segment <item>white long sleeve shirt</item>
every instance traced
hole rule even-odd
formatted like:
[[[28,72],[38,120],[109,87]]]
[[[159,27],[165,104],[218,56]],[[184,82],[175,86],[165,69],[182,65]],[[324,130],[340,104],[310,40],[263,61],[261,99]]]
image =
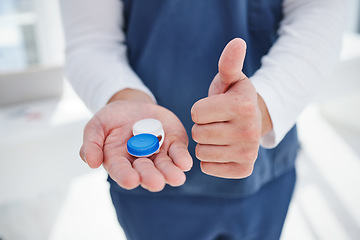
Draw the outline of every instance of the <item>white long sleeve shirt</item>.
[[[284,0],[283,5],[284,16],[279,29],[279,37],[272,47],[267,55],[263,57],[261,68],[250,78],[260,96],[264,99],[271,117],[273,125],[273,130],[262,138],[261,145],[267,148],[275,147],[292,127],[301,112],[314,96],[324,80],[329,75],[339,56],[346,9],[346,0]],[[66,39],[66,73],[75,90],[85,103],[89,109],[95,112],[102,108],[116,92],[127,88],[140,90],[148,94],[155,100],[153,95],[129,65],[126,53],[125,35],[123,31],[122,0],[60,0]]]

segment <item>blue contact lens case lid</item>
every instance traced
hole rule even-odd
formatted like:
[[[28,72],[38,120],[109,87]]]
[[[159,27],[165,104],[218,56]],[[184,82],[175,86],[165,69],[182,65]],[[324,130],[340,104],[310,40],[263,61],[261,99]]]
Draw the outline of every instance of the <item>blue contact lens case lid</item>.
[[[129,139],[127,143],[127,147],[128,153],[136,157],[146,157],[150,156],[158,151],[160,146],[158,138],[154,135],[153,134],[143,133],[144,134],[139,134]]]

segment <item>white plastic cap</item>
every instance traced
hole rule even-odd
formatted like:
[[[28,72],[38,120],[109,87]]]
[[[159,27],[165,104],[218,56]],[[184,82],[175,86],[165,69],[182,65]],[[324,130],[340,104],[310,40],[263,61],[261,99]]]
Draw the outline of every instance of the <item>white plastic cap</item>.
[[[146,133],[152,134],[161,139],[159,143],[160,145],[161,146],[164,140],[165,135],[163,130],[162,125],[160,121],[156,119],[152,119],[148,118],[150,119],[143,119],[135,123],[132,128],[133,132],[134,137],[135,136],[139,134]]]

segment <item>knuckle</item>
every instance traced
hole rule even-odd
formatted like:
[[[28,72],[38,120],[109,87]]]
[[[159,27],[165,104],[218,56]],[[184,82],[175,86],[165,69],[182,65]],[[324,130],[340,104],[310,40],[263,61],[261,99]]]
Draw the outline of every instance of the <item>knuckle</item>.
[[[253,163],[256,159],[258,154],[257,148],[256,150],[252,148],[248,149],[244,152],[243,157],[244,160],[249,163]]]
[[[133,189],[139,186],[139,182],[140,180],[138,175],[129,175],[126,177],[124,177],[120,179],[117,181],[120,186],[126,189]]]
[[[245,115],[246,116],[255,116],[257,111],[257,107],[255,102],[250,100],[246,100],[248,101],[243,102],[240,107],[241,113]]]
[[[250,99],[242,99],[236,96],[237,97],[234,97],[232,106],[232,110],[237,116],[241,115],[242,116],[249,116],[247,117],[255,116],[257,112],[257,106],[256,102],[255,102]]]
[[[244,167],[243,165],[240,171],[240,173],[243,178],[248,177],[253,173],[253,165],[248,165]]]
[[[239,179],[245,178],[251,175],[253,171],[253,165],[247,164],[243,164],[237,163],[235,164],[231,164],[231,168],[227,171],[226,175],[228,178]]]
[[[233,177],[238,179],[245,178],[251,175],[253,171],[253,165],[247,164],[235,164],[237,165],[233,166],[233,173],[231,173],[231,175],[235,176]]]
[[[261,125],[258,125],[253,122],[251,122],[251,126],[250,124],[249,128],[251,132],[250,137],[249,135],[250,139],[250,140],[255,141],[259,141],[259,140],[261,137]]]
[[[169,165],[168,166],[169,162],[167,160],[167,156],[161,155],[160,154],[153,160],[155,161],[153,161],[157,169],[158,168],[160,170],[166,169]]]
[[[238,98],[237,96],[232,99],[232,104],[231,104],[229,109],[233,115],[238,116],[240,113],[241,115],[241,110],[240,105],[241,107],[241,102],[239,98],[239,96]]]
[[[241,130],[237,129],[233,129],[232,132],[231,130],[227,136],[227,138],[231,141],[235,143],[239,143],[243,139],[243,135]]]
[[[140,167],[144,168],[144,166],[148,167],[149,160],[145,158],[138,158],[137,159],[136,158],[132,164],[132,165],[134,168],[138,168]]]
[[[198,144],[195,149],[195,154],[197,158],[201,161],[208,161],[212,162],[219,161],[220,158],[215,151],[208,150],[210,149],[205,145]]]
[[[250,100],[251,99],[246,100],[239,98],[241,97],[235,96],[232,100],[232,104],[231,104],[229,109],[232,116],[234,116],[239,117],[237,116],[251,117],[255,116],[257,112],[257,107],[255,102]]]
[[[242,138],[246,139],[248,141],[252,141],[250,142],[257,141],[260,139],[261,135],[260,129],[259,129],[252,123],[250,123],[249,126],[241,131]]]
[[[113,161],[109,161],[111,162],[106,162],[104,165],[104,167],[109,174],[112,175],[116,172],[115,170],[115,166],[117,163]]]
[[[213,140],[217,139],[218,141],[222,139],[223,138],[222,136],[222,132],[217,129],[207,129],[205,133],[206,137],[209,139]]]
[[[237,163],[248,164],[248,163],[250,164],[254,163],[256,161],[258,154],[258,149],[251,148],[243,149],[245,148],[240,148],[236,154],[237,155],[236,159],[238,159]]]
[[[247,155],[247,159],[250,163],[254,163],[256,160],[258,156],[258,152],[256,149],[256,151],[254,150],[250,150],[252,151],[248,151]]]
[[[207,126],[209,125],[204,125],[200,126],[195,124],[192,129],[192,136],[194,141],[198,143],[207,144],[215,144],[220,142],[224,142],[224,138],[228,139],[229,138],[233,138],[233,136],[227,136],[229,135],[224,136],[224,129],[215,127]]]

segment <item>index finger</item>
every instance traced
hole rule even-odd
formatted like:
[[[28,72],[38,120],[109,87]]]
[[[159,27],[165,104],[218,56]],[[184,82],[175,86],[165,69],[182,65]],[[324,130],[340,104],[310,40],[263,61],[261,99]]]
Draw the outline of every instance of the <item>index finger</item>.
[[[194,123],[199,124],[204,124],[217,122],[221,122],[230,121],[234,114],[233,109],[229,107],[230,103],[229,97],[224,94],[219,95],[215,95],[211,96],[201,99],[195,103],[192,107],[191,112],[191,116]]]
[[[169,148],[168,152],[170,157],[176,166],[178,166],[181,170],[185,171],[189,171],[192,168],[193,162],[192,158],[188,150],[187,145],[187,144],[179,140],[177,140],[172,143]]]

